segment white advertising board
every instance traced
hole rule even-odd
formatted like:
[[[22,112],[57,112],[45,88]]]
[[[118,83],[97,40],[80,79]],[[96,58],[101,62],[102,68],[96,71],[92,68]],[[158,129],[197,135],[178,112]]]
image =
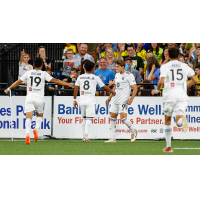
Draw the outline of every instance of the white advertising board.
[[[163,106],[162,97],[136,97],[131,105],[128,109],[128,117],[132,122],[134,128],[138,130],[138,139],[152,139],[157,138],[164,137],[164,121]],[[54,99],[54,108],[53,131],[53,136],[60,138],[81,138],[83,137],[81,124],[82,120],[80,108],[75,109],[73,106],[73,97],[63,97],[56,96]],[[172,136],[176,139],[200,139],[200,112],[199,97],[191,97],[188,103],[188,107],[186,111],[186,116],[188,120],[188,124],[189,128],[186,133],[182,132],[181,128],[178,128],[175,123],[175,119],[173,114],[172,121],[172,127],[173,131]],[[110,134],[109,127],[110,129],[109,114],[109,108],[105,104],[107,97],[96,97],[97,101],[96,108],[96,116],[93,120],[93,124],[88,138],[95,139],[106,139],[110,138]],[[123,124],[118,116],[116,131],[116,139],[130,139],[131,134],[128,128]]]
[[[23,96],[12,96],[12,108],[11,108],[9,96],[1,96],[0,99],[0,138],[11,138],[12,136],[11,131],[11,127],[14,129],[13,134],[14,138],[25,138],[26,136],[26,129],[25,125],[26,117],[24,113],[25,98],[27,97]],[[51,126],[52,108],[51,110],[52,104],[52,97],[45,97],[45,109],[44,114],[43,121],[41,124],[41,128],[38,133],[38,136],[47,135],[51,135]],[[32,121],[31,128],[34,129],[36,123],[36,119],[35,112]],[[11,111],[12,113],[12,124],[11,121]],[[33,134],[30,134],[30,137],[33,138]]]

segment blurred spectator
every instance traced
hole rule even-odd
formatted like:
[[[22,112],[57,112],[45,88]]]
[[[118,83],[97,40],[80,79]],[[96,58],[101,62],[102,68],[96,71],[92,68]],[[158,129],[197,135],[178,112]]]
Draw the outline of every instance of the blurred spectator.
[[[114,86],[114,82],[113,81],[115,77],[115,74],[111,69],[107,68],[107,62],[106,58],[100,58],[99,63],[99,69],[97,70],[95,70],[94,75],[99,76],[100,80],[101,79],[103,83],[108,84],[108,87],[112,88]],[[104,92],[104,94],[105,97],[106,95],[106,90],[105,93],[104,91],[99,91],[101,92]],[[103,89],[98,86],[97,87],[97,88],[98,89]]]
[[[135,55],[135,50],[133,46],[134,45],[127,45],[127,51],[129,55],[130,56],[123,56],[122,58],[121,53],[120,51],[118,57],[119,60],[123,60],[126,61],[126,58],[129,58],[127,57],[131,58],[132,62],[132,68],[137,70],[139,71],[141,76],[143,76],[144,72],[144,65],[143,61],[141,57]]]
[[[187,43],[181,43],[179,49],[180,54],[181,56],[185,56],[186,49],[185,48],[185,44]]]
[[[192,60],[191,67],[194,71],[195,69],[197,64],[200,64],[200,47],[199,45],[196,49],[197,58]]]
[[[196,77],[198,81],[199,84],[200,82],[200,63],[196,65],[196,67],[195,71],[197,75],[196,76]],[[200,89],[200,85],[196,85],[195,89],[198,89],[199,91],[196,92],[196,96],[200,96]]]
[[[185,48],[185,49],[190,50],[192,48],[193,44],[194,43],[186,43]]]
[[[78,61],[78,65],[80,69],[81,63],[82,62],[87,59],[94,63],[95,63],[94,59],[91,55],[87,54],[88,47],[87,43],[80,43],[80,48],[79,53],[78,53],[72,57]]]
[[[97,49],[98,57],[100,58],[101,53],[103,52],[102,49],[104,45],[103,43],[97,43]]]
[[[112,45],[113,51],[116,52],[117,52],[118,49],[117,44],[119,43],[111,43]]]
[[[193,47],[190,49],[189,60],[190,61],[194,60],[192,59],[197,59],[198,57],[196,53],[196,50],[199,45],[200,47],[200,43],[193,43]]]
[[[151,91],[145,91],[146,90],[153,90],[154,89],[154,85],[143,84],[145,85],[140,85],[140,89],[139,87],[140,90],[144,90],[144,91],[140,91],[138,92],[138,96],[152,96],[151,93]],[[143,80],[143,83],[152,83],[148,80]]]
[[[62,59],[66,59],[66,53],[68,49],[72,49],[74,54],[77,54],[77,51],[76,46],[70,43],[65,43],[66,45],[65,49],[63,50],[63,54]]]
[[[80,75],[84,74],[85,72],[84,67],[85,63],[90,62],[90,60],[86,60],[88,59],[84,60],[85,61],[81,62],[80,71]]]
[[[78,69],[79,67],[78,62],[77,60],[73,58],[74,54],[73,50],[72,49],[68,49],[66,53],[68,59],[65,59],[63,62],[63,70],[62,75],[66,77],[70,76],[70,72],[72,68],[74,68]]]
[[[147,66],[147,71],[146,76],[147,80],[151,81],[151,83],[158,83],[159,81],[160,70],[160,66],[156,57],[154,56],[149,58],[148,57]],[[157,85],[154,85],[155,90],[157,87]]]
[[[151,43],[143,43],[144,45],[143,44],[142,49],[146,50],[146,52],[148,52],[150,44]],[[136,49],[137,47],[137,43],[136,42],[134,46],[135,46]]]
[[[100,58],[105,57],[106,57],[106,49],[108,48],[112,48],[112,44],[113,43],[105,43],[103,48],[102,49],[103,52],[101,53]],[[114,52],[113,48],[112,50],[115,58],[118,59],[118,54],[115,52]]]
[[[51,69],[46,69],[46,72],[51,76],[52,76],[52,72]],[[48,83],[49,90],[50,89],[55,89],[52,84],[51,86],[51,83]]]
[[[147,59],[154,56],[153,52],[149,51],[148,53],[147,51],[147,55],[146,59],[149,60]],[[146,72],[147,70],[146,69],[147,63],[144,67],[144,81],[146,78]]]
[[[111,69],[116,75],[116,71],[115,62],[117,60],[114,56],[114,52],[115,54],[116,52],[115,53],[111,47],[107,47],[106,49],[106,53],[105,56],[106,54],[107,64],[107,68]]]
[[[145,49],[142,49],[142,48],[144,45],[144,43],[137,43],[136,54],[135,52],[136,55],[141,57],[143,60],[143,61],[147,61],[146,60],[147,53]]]
[[[118,59],[118,55],[121,50],[121,56],[128,56],[128,53],[126,49],[125,51],[125,43],[117,43],[117,49],[118,47],[116,54],[117,52],[117,57]]]
[[[169,62],[170,58],[169,59],[168,48],[166,48],[165,50],[164,48],[161,59],[159,63],[160,65],[165,64],[168,62]]]
[[[19,71],[18,78],[19,80],[21,76],[22,77],[27,71],[33,70],[33,66],[32,65],[28,63],[30,59],[30,54],[24,51],[24,48],[23,51],[22,50],[21,55],[19,63]],[[22,86],[24,85],[20,86],[19,85],[19,89],[26,89],[26,86]],[[26,85],[27,85],[27,82],[21,82]]]
[[[187,63],[185,61],[185,57],[184,56],[180,56],[178,60],[183,63]]]
[[[41,57],[43,60],[43,64],[42,71],[46,71],[46,69],[51,69],[52,59],[51,58],[47,58],[46,54],[46,50],[44,46],[40,46],[37,51],[37,57]]]
[[[169,47],[167,48],[176,47],[176,44],[174,43],[167,43],[167,47]]]
[[[126,57],[125,64],[129,66],[129,67],[128,71],[132,73],[134,76],[137,84],[138,83],[142,81],[142,78],[138,70],[132,68],[132,59],[128,57],[127,59]]]
[[[160,48],[160,44],[158,43],[150,43],[150,47],[149,50],[151,53],[152,51],[154,55],[158,60],[158,62],[160,62],[162,55],[163,50],[164,49]]]
[[[97,50],[98,52],[97,43],[87,43],[88,47],[87,54],[91,55],[94,59],[94,63],[96,64],[98,58],[98,54]],[[77,46],[79,50],[79,54],[80,52],[80,43],[77,43]]]

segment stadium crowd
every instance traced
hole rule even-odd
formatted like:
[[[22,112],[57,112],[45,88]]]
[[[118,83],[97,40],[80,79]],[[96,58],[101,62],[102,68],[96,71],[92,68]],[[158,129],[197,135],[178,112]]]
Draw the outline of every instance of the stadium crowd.
[[[125,69],[134,75],[136,81],[139,89],[138,96],[151,96],[150,90],[157,88],[157,84],[159,80],[160,70],[160,66],[170,61],[169,60],[168,49],[171,47],[175,47],[179,48],[180,55],[179,60],[180,62],[187,63],[196,73],[197,80],[200,84],[200,43],[65,43],[62,56],[63,64],[63,68],[59,71],[51,71],[52,58],[49,58],[47,54],[44,46],[39,47],[37,51],[37,57],[41,57],[43,60],[43,66],[42,70],[47,72],[57,79],[70,83],[70,82],[75,83],[78,76],[84,72],[84,64],[87,62],[91,62],[95,63],[96,69],[94,74],[100,77],[100,78],[109,88],[113,88],[114,84],[113,80],[114,80],[116,72],[115,65],[115,60],[123,60],[125,63]],[[28,63],[30,59],[29,53],[22,50],[19,65],[19,78],[27,71],[33,69],[33,66]],[[106,96],[110,94],[104,91],[100,91],[101,87],[98,87],[99,90],[96,95]],[[61,89],[61,86],[49,85],[48,86],[50,90],[57,89]],[[69,96],[73,95],[73,91],[68,92],[64,91],[59,93],[60,94]],[[200,91],[196,91],[195,95],[200,97]],[[196,89],[200,89],[200,85],[195,85]],[[63,89],[74,89],[65,86]],[[21,89],[26,87],[22,85]],[[141,85],[140,83],[146,83]]]

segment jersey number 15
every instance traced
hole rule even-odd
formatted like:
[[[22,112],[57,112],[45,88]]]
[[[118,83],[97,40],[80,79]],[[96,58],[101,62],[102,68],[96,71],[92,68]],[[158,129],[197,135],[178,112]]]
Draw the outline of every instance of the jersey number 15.
[[[182,71],[182,69],[179,69],[175,70],[176,71],[176,75],[179,75],[179,77],[175,78],[179,81],[181,81],[183,78],[183,74],[181,73]],[[172,81],[174,81],[174,73],[174,69],[170,69],[170,70],[172,73]]]

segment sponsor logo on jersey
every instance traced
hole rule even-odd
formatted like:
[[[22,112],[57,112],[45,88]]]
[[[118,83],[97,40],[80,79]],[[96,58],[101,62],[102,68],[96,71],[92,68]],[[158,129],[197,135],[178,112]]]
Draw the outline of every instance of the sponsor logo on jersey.
[[[83,92],[82,90],[81,95],[84,95],[84,91]]]
[[[32,91],[32,87],[29,87],[29,91]]]
[[[171,83],[171,87],[175,87],[175,83]]]

